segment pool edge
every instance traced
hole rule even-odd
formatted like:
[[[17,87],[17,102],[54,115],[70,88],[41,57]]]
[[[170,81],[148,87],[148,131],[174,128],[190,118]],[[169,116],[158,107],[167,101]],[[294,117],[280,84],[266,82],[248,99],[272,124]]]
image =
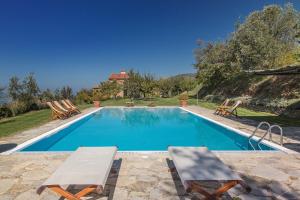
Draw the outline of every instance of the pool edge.
[[[49,151],[38,151],[18,152],[21,150],[34,143],[63,129],[84,118],[94,113],[99,111],[104,108],[128,108],[124,106],[105,106],[107,107],[102,107],[85,114],[71,121],[57,127],[40,135],[26,141],[20,144],[16,147],[12,149],[5,152],[0,153],[0,155],[9,155],[13,153],[21,153],[19,154],[28,153],[49,153]],[[252,150],[252,151],[248,150],[244,151],[230,151],[232,150],[212,151],[215,152],[223,152],[230,153],[230,152],[234,153],[238,152],[243,153],[277,153],[277,151],[289,154],[298,154],[298,152],[286,148],[275,143],[269,141],[263,140],[262,143],[274,149],[275,150],[267,151],[263,150],[259,151]],[[251,135],[238,129],[234,128],[205,116],[182,107],[176,106],[157,106],[149,108],[178,108],[204,119],[230,130],[236,133],[245,137],[249,137]],[[140,154],[147,153],[162,153],[168,151],[117,151],[124,153],[142,153]],[[54,151],[51,153],[68,153],[73,151]],[[132,108],[148,108],[150,107],[144,106],[136,106]],[[259,138],[255,136],[252,138],[257,141]]]
[[[211,122],[219,125],[225,128],[235,132],[240,135],[245,136],[243,137],[248,137],[252,134],[249,134],[238,129],[232,127],[225,124],[212,119],[208,117],[206,117],[200,114],[187,109],[182,107],[178,107],[181,109],[185,111],[190,113],[207,120]],[[279,150],[285,153],[290,154],[297,154],[299,153],[295,151],[284,147],[272,142],[268,141],[264,139],[262,142],[263,144],[273,148],[276,150]],[[252,138],[256,141],[258,141],[260,139],[256,136],[255,136]],[[255,151],[255,149],[253,152],[263,152],[261,151]],[[229,152],[231,151],[227,151],[225,152]],[[251,152],[253,151],[249,151]]]
[[[14,148],[10,150],[0,153],[0,155],[9,155],[20,150],[25,148],[30,145],[48,136],[50,136],[63,129],[86,117],[93,114],[94,113],[99,111],[105,107],[99,107],[101,108],[97,108],[97,109],[87,113],[77,118],[59,126],[53,129],[35,137],[31,139],[27,140],[24,142],[18,145]]]

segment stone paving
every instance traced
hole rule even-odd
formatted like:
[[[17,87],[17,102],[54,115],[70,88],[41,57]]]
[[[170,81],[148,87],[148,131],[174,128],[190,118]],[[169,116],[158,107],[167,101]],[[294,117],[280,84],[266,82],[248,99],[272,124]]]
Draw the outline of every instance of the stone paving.
[[[177,174],[167,171],[172,164],[167,153],[118,153],[113,166],[116,170],[111,173],[105,187],[105,195],[92,194],[85,199],[94,199],[149,200],[153,199],[173,200],[196,199],[202,197],[197,194],[188,195],[184,193],[183,187]],[[221,199],[300,199],[300,154],[296,153],[292,154],[288,154],[280,152],[251,152],[247,153],[231,152],[215,152],[220,159],[227,164],[234,170],[238,172],[251,187],[252,191],[247,194],[239,186],[231,190]],[[0,155],[0,200],[7,200],[13,199],[22,200],[30,200],[41,199],[58,200],[59,196],[48,190],[43,193],[39,197],[34,190],[69,156],[69,153],[15,153],[7,156]],[[8,142],[19,143],[38,135],[59,125],[68,122],[57,120],[35,129],[18,134],[7,138],[1,139],[1,143]],[[192,110],[234,127],[239,126],[244,132],[247,128],[251,132],[251,126],[227,119],[212,115],[211,111],[196,107],[188,107]],[[216,187],[218,183],[200,183],[212,187]],[[91,111],[94,109],[84,110],[83,114]],[[284,141],[294,142],[288,139]]]
[[[131,200],[162,199],[166,200],[177,199],[196,199],[197,194],[193,195],[188,195],[184,194],[183,187],[177,174],[175,173],[171,174],[168,170],[172,163],[169,158],[167,153],[142,154],[126,153],[118,153],[114,165],[116,173],[111,173],[109,178],[105,187],[106,196],[93,194],[88,199],[117,199]],[[223,199],[231,199],[235,197],[242,199],[299,199],[300,195],[300,156],[297,154],[269,153],[246,153],[247,155],[236,153],[216,153],[220,158],[233,169],[237,171],[252,188],[252,192],[248,194],[238,187],[230,190],[229,194],[225,195]],[[66,153],[41,153],[39,154],[16,154],[0,157],[0,200],[7,200],[13,199],[20,200],[28,200],[43,199],[56,200],[60,198],[51,191],[47,190],[40,196],[35,193],[37,188],[64,160],[69,155]],[[215,184],[211,187],[216,187]]]

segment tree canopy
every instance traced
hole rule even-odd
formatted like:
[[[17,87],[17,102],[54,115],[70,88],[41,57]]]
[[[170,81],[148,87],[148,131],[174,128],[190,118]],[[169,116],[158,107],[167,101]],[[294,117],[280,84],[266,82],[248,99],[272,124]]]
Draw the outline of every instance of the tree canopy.
[[[266,6],[263,10],[250,13],[243,23],[238,23],[235,30],[227,40],[223,42],[209,43],[199,42],[199,48],[197,48],[195,52],[196,62],[195,66],[198,71],[197,76],[201,83],[214,87],[224,80],[227,79],[244,70],[270,69],[297,62],[297,52],[299,52],[299,47],[298,42],[300,34],[300,16],[299,12],[295,10],[291,4],[288,4],[283,7],[275,5]]]

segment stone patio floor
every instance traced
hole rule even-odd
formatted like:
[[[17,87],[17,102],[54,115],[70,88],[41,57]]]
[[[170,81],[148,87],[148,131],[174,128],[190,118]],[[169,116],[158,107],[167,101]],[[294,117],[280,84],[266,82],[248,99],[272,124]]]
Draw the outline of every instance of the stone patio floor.
[[[184,193],[183,187],[177,174],[167,171],[172,164],[167,153],[118,153],[113,166],[116,170],[110,174],[109,178],[105,187],[105,195],[92,194],[85,199],[119,199],[123,200],[168,199],[193,199],[202,198],[196,194],[188,195]],[[252,191],[247,194],[239,186],[231,190],[221,199],[300,199],[300,153],[289,154],[278,152],[251,152],[247,153],[233,152],[215,152],[218,157],[240,174],[247,183],[252,187]],[[13,199],[22,200],[47,199],[59,200],[59,196],[48,190],[47,190],[39,196],[35,192],[38,186],[68,157],[69,153],[16,153],[9,155],[0,155],[0,200],[7,200]],[[76,116],[71,119],[62,121],[56,120],[40,127],[5,138],[1,138],[0,144],[13,143],[18,144],[54,128],[79,116]],[[209,110],[192,106],[187,108],[189,109],[246,132],[251,132],[254,127],[245,123],[216,116]],[[297,141],[292,138],[285,138],[285,142],[291,143],[295,142],[297,147]],[[217,183],[200,183],[208,186],[206,187],[217,187]],[[297,134],[298,129],[293,127],[288,134],[292,134],[295,129]],[[83,114],[90,112],[93,108],[84,111]]]

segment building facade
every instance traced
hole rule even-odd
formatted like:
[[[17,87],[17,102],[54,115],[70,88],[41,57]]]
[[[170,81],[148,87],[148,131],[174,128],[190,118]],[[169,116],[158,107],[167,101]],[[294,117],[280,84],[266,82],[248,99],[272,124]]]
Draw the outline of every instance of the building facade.
[[[129,77],[125,70],[124,72],[123,70],[121,71],[119,72],[121,73],[113,73],[109,76],[108,80],[111,81],[115,81],[123,87],[125,80],[129,78]],[[123,99],[124,95],[124,90],[123,90],[117,94],[117,97],[122,97]],[[93,90],[94,93],[98,91],[99,91],[99,87],[94,87]]]

